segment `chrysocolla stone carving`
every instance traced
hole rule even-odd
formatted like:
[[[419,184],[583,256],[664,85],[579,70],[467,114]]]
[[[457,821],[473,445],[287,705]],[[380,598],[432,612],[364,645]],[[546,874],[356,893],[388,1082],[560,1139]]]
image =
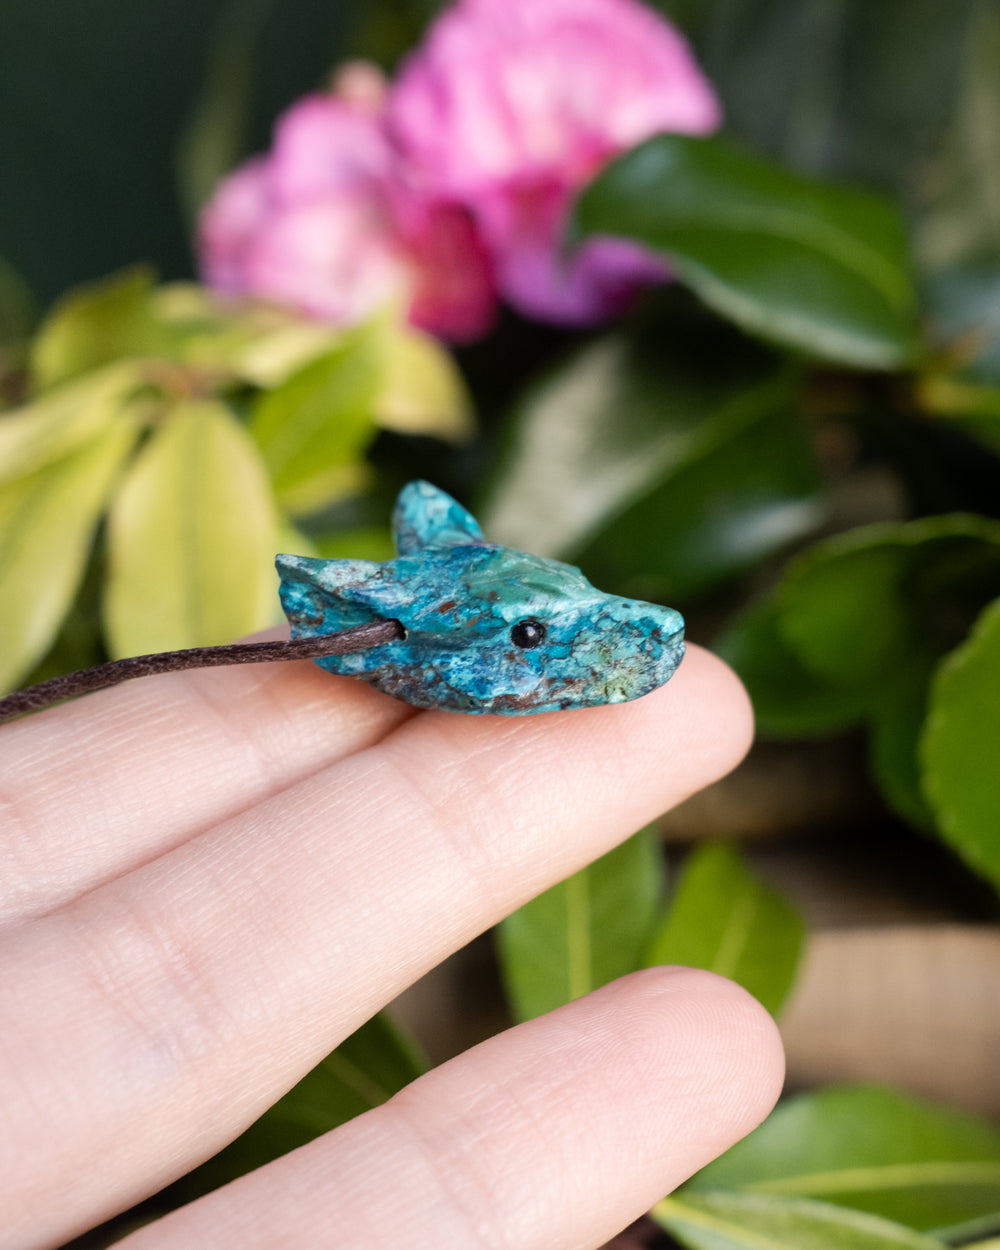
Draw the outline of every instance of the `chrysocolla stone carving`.
[[[361,678],[382,691],[417,707],[516,715],[621,702],[644,696],[670,679],[684,655],[683,619],[674,609],[604,594],[593,587],[576,567],[486,542],[475,519],[451,497],[424,481],[409,483],[399,495],[392,522],[398,557],[385,563],[279,555],[276,562],[281,579],[281,601],[295,638],[331,633],[378,618],[398,620],[406,630],[405,638],[365,650],[314,661],[329,671]]]

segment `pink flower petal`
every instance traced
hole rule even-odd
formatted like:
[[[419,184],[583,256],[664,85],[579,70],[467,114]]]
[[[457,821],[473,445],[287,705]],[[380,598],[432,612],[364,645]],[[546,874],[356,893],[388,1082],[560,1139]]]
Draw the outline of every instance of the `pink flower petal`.
[[[390,223],[363,198],[330,197],[287,206],[272,215],[265,230],[260,232],[247,256],[244,274],[244,292],[292,305],[305,312],[342,324],[353,324],[367,318],[391,298],[404,298],[411,282],[408,263],[399,246]]]
[[[657,132],[705,133],[718,126],[719,104],[679,33],[650,9],[634,0],[458,0],[433,23],[423,44],[406,62],[388,98],[386,125],[424,185],[465,204],[479,224],[491,253],[501,295],[527,315],[568,324],[589,324],[622,310],[640,286],[666,278],[663,265],[634,245],[612,240],[593,240],[573,254],[562,243],[563,228],[572,196],[613,156]]]
[[[386,138],[379,115],[368,107],[351,104],[332,96],[312,95],[303,98],[291,106],[277,122],[269,163],[274,194],[279,201],[287,203],[321,195],[356,194],[361,187],[375,195],[383,194],[392,175],[395,156]]]
[[[558,324],[583,326],[595,324],[627,309],[641,287],[666,280],[668,273],[662,261],[628,240],[601,237],[588,240],[579,248],[571,249],[562,244],[561,235],[571,193],[559,183],[533,184],[515,190],[510,188],[483,206],[484,232],[498,261],[497,283],[509,302],[525,316]]]
[[[415,268],[413,299],[409,315],[413,324],[451,342],[469,342],[481,338],[492,328],[497,312],[496,292],[490,257],[467,210],[462,205],[439,202],[429,205],[419,229],[415,229],[408,240]]]
[[[269,196],[268,187],[269,172],[266,158],[258,157],[248,162],[222,182],[202,212],[199,224],[198,245],[202,263],[202,275],[208,285],[226,293],[242,293],[243,269],[247,253],[267,217]]]

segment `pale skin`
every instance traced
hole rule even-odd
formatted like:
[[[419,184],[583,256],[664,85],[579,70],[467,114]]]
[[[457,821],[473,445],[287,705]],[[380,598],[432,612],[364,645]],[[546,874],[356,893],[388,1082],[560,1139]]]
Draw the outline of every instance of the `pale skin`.
[[[632,704],[514,719],[415,711],[349,679],[331,677],[305,661],[151,677],[0,727],[0,1246],[5,1250],[54,1247],[164,1186],[228,1142],[358,1025],[443,958],[535,894],[575,870],[737,763],[751,740],[752,716],[741,686],[721,662],[694,646],[668,686]],[[126,1250],[300,1250],[586,1250],[599,1246],[761,1120],[777,1097],[782,1075],[781,1047],[769,1016],[741,989],[708,973],[656,968],[621,980],[550,1015],[505,1032],[435,1070],[386,1104],[249,1176],[129,1236]]]

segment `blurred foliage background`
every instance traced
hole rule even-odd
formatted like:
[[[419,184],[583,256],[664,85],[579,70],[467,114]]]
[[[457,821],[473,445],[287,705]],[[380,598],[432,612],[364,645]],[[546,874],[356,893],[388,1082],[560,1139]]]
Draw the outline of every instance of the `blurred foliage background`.
[[[488,340],[452,353],[388,316],[344,335],[262,307],[234,312],[192,284],[192,215],[220,175],[267,142],[274,116],[348,57],[372,57],[388,69],[421,37],[431,1],[94,0],[81,10],[49,0],[5,0],[0,70],[0,640],[0,672],[7,687],[116,654],[227,640],[274,617],[272,554],[279,548],[385,558],[390,499],[407,478],[425,475],[473,506],[491,538],[576,562],[602,588],[669,602],[686,613],[690,637],[722,651],[755,697],[760,741],[745,766],[598,866],[532,904],[500,930],[499,959],[511,1014],[525,1018],[642,963],[674,958],[736,975],[782,1017],[793,1090],[846,1081],[789,1103],[761,1132],[659,1210],[658,1222],[685,1246],[744,1246],[760,1230],[793,1227],[788,1246],[986,1246],[1000,1230],[1000,1136],[976,1115],[999,1115],[1000,663],[1000,10],[994,0],[665,0],[660,6],[686,33],[726,109],[722,139],[656,139],[610,167],[579,200],[575,230],[623,233],[664,253],[678,278],[609,328],[584,334],[526,323],[508,312]],[[426,1062],[388,1021],[378,1021],[177,1194],[200,1191],[366,1106],[352,1072],[388,1094]],[[503,1019],[478,987],[496,974],[478,947],[398,1006],[437,1059]],[[852,1083],[891,1080],[898,1092]]]

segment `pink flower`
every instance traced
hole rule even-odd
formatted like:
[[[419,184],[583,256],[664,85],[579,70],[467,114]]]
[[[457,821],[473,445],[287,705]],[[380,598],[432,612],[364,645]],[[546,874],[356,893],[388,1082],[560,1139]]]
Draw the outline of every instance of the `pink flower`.
[[[459,0],[434,22],[422,46],[407,60],[388,100],[388,129],[402,152],[413,162],[423,185],[470,208],[492,255],[501,294],[526,314],[565,323],[589,323],[619,310],[639,285],[664,277],[662,265],[639,249],[620,241],[592,240],[572,254],[563,249],[561,235],[572,196],[612,157],[657,132],[706,133],[719,125],[719,103],[680,36],[662,19],[635,0]]]
[[[301,99],[279,119],[271,152],[250,161],[222,182],[202,214],[199,236],[203,278],[221,292],[273,299],[339,324],[356,324],[393,299],[407,307],[413,323],[455,341],[478,337],[488,330],[496,308],[489,262],[466,208],[440,201],[409,184],[383,128],[380,103],[369,76],[362,92],[356,72],[341,97],[316,95]]]
[[[479,337],[492,323],[498,293],[527,315],[567,324],[589,324],[623,309],[639,287],[667,277],[661,262],[635,245],[613,238],[592,238],[574,250],[562,243],[572,197],[610,158],[657,132],[705,133],[719,124],[718,102],[677,32],[638,0],[458,0],[433,23],[423,45],[405,62],[400,80],[388,92],[375,68],[357,63],[340,72],[334,95],[306,97],[279,119],[271,152],[249,162],[223,182],[201,217],[200,246],[204,278],[218,290],[279,300],[338,323],[354,324],[390,300],[401,304],[415,324],[456,342]]]

